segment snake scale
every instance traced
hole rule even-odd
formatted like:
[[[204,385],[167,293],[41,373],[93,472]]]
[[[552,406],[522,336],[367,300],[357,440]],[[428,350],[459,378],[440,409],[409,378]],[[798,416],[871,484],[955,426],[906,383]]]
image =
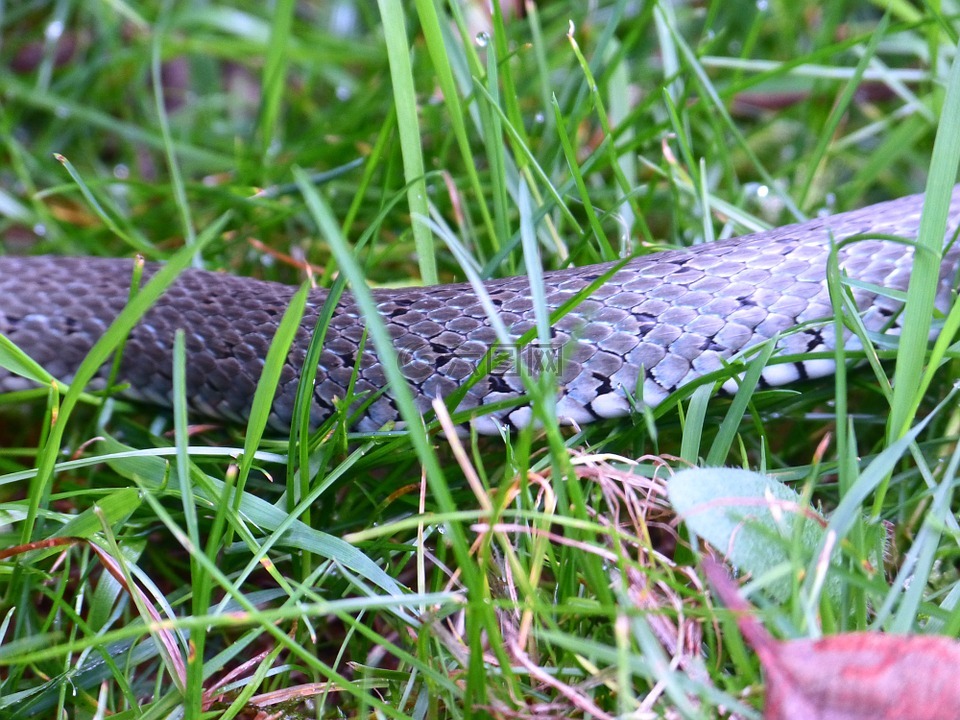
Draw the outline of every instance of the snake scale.
[[[613,271],[613,263],[545,272],[546,301],[552,313],[609,273],[609,277],[552,325],[551,360],[559,360],[558,417],[577,424],[627,415],[637,399],[652,407],[683,385],[720,369],[734,355],[778,334],[779,353],[794,354],[834,349],[836,340],[830,323],[820,322],[832,315],[825,275],[830,244],[860,234],[916,238],[923,196],[915,195],[836,215],[681,250],[670,250],[634,258]],[[172,343],[177,328],[186,331],[188,400],[195,414],[241,422],[247,417],[269,344],[295,287],[199,270],[186,270],[134,328],[126,344],[119,376],[133,398],[168,406],[171,400]],[[59,379],[69,382],[83,357],[128,301],[133,261],[119,259],[0,256],[0,331]],[[497,338],[478,296],[468,283],[372,291],[397,348],[401,366],[420,410],[428,413],[432,398],[447,398],[471,377]],[[344,293],[329,324],[314,385],[311,418],[315,424],[328,417],[353,381],[360,401],[373,399],[354,420],[354,428],[370,432],[400,419],[381,362],[368,342],[360,353],[366,325],[351,293]],[[870,284],[903,292],[910,277],[913,249],[891,240],[868,239],[843,245],[838,255],[845,274],[868,285],[854,284],[854,296],[867,330],[881,331],[895,325],[899,301],[873,291]],[[485,411],[483,406],[523,395],[524,385],[512,362],[493,367],[464,394],[458,409],[474,409],[472,424],[483,434],[530,423],[533,411],[522,405]],[[299,374],[326,290],[313,290],[276,391],[270,422],[278,430],[290,425]],[[499,318],[515,339],[535,327],[534,307],[527,277],[488,280],[483,286]],[[831,360],[768,365],[762,381],[773,386],[833,372]],[[960,248],[951,243],[947,247],[937,292],[937,307],[946,311],[957,286]],[[27,389],[31,383],[0,368],[0,392]],[[947,241],[960,225],[960,185],[951,198]],[[144,279],[156,272],[157,265],[147,264]],[[100,371],[101,386],[110,368]]]

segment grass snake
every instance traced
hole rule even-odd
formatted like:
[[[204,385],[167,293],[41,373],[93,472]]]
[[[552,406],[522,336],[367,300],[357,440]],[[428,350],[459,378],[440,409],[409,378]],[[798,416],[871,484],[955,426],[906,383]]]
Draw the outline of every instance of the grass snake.
[[[448,398],[482,367],[489,369],[463,396],[458,409],[477,408],[471,421],[482,434],[529,424],[533,412],[524,404],[485,413],[481,406],[522,396],[525,388],[515,363],[559,362],[557,416],[578,423],[627,415],[639,400],[653,407],[682,386],[721,369],[735,355],[776,335],[780,354],[799,355],[832,350],[835,344],[826,274],[830,245],[859,234],[917,238],[923,195],[914,195],[848,212],[740,237],[636,257],[614,271],[615,262],[543,273],[547,306],[552,314],[571,300],[581,299],[568,313],[551,321],[552,337],[548,347],[513,348],[517,357],[494,367],[487,354],[497,337],[478,295],[468,283],[372,291],[396,347],[400,365],[421,411],[428,413],[432,398]],[[128,396],[163,405],[171,404],[172,344],[176,328],[186,332],[188,401],[195,414],[241,422],[247,417],[270,341],[296,288],[276,283],[192,269],[183,272],[128,336],[117,380],[129,384]],[[83,358],[128,301],[133,261],[122,259],[0,256],[0,331],[59,379],[69,382]],[[313,392],[312,423],[321,423],[354,383],[355,408],[372,399],[352,423],[357,430],[373,431],[400,419],[381,362],[368,341],[360,354],[366,324],[350,292],[344,293],[328,326]],[[895,326],[901,304],[895,297],[907,288],[914,250],[907,244],[878,238],[843,244],[838,253],[840,267],[853,281],[853,294],[867,330],[879,332]],[[277,388],[270,421],[277,430],[289,426],[300,371],[326,290],[313,290]],[[526,276],[485,281],[483,287],[504,326],[517,339],[536,326],[534,305]],[[937,290],[937,308],[947,311],[957,284],[960,248],[949,242],[960,223],[960,185],[952,195],[945,254]],[[762,382],[774,386],[833,372],[831,359],[772,364],[765,369]],[[0,392],[27,389],[31,383],[0,368]],[[848,332],[843,340],[850,349],[860,346]],[[144,279],[156,272],[157,265],[146,264]],[[106,365],[98,375],[101,386],[110,371]],[[600,285],[583,298],[591,283]],[[896,292],[876,293],[877,286]]]

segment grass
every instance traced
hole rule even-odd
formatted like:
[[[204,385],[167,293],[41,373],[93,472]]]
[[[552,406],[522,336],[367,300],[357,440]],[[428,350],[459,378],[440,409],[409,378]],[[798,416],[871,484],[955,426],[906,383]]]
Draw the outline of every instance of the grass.
[[[261,711],[283,717],[712,717],[728,712],[759,718],[762,675],[727,614],[706,599],[698,539],[672,512],[664,479],[687,465],[750,467],[789,483],[822,510],[839,548],[826,576],[816,560],[826,552],[792,537],[773,567],[755,570],[751,587],[768,626],[785,638],[862,629],[957,635],[960,625],[954,485],[958,461],[956,307],[932,352],[925,345],[933,254],[917,265],[904,343],[880,342],[878,358],[798,388],[757,390],[749,368],[738,394],[720,398],[711,381],[631,418],[570,431],[550,422],[550,387],[528,379],[546,428],[501,439],[443,437],[423,429],[410,398],[395,392],[411,430],[352,435],[344,412],[311,435],[303,413],[288,439],[266,432],[270,386],[265,380],[247,428],[190,427],[180,393],[172,413],[82,394],[81,384],[0,399],[0,717],[238,718]],[[529,3],[524,14],[475,2],[294,3],[58,2],[0,2],[0,154],[0,224],[6,252],[144,256],[169,262],[169,276],[188,263],[297,284],[308,261],[317,283],[367,299],[365,287],[526,273],[730,235],[929,189],[942,202],[924,216],[922,241],[939,247],[943,200],[957,176],[956,18],[894,3],[886,16],[871,3],[673,5],[622,1]],[[88,362],[90,373],[116,349],[161,285],[146,284]],[[384,328],[371,321],[367,343],[390,355]],[[776,578],[788,580],[785,596],[770,594]]]

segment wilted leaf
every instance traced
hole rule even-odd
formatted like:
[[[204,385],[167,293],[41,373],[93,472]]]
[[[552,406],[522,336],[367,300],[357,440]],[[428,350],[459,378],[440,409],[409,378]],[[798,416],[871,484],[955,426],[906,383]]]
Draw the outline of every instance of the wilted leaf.
[[[887,635],[879,633],[846,633],[820,639],[779,641],[773,638],[752,614],[753,608],[740,597],[737,587],[719,564],[707,560],[704,564],[705,573],[721,599],[737,616],[737,622],[743,636],[758,654],[765,673],[766,701],[764,716],[767,720],[948,720],[960,718],[960,686],[955,676],[960,663],[960,643],[944,637]]]

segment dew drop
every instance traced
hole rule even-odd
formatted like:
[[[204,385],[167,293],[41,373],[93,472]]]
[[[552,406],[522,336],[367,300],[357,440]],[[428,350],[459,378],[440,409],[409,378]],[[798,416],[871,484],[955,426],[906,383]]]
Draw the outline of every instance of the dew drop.
[[[64,30],[64,25],[62,21],[57,20],[50,23],[46,26],[44,33],[47,40],[56,40],[60,38]]]
[[[337,37],[349,37],[357,34],[359,21],[359,15],[354,3],[348,2],[336,2],[331,10],[329,23],[332,34]]]
[[[475,40],[477,45],[482,48],[487,46],[489,43],[490,37],[488,33],[484,31],[480,31],[482,32],[477,33]]]
[[[833,193],[827,193],[824,198],[824,202],[823,207],[820,208],[817,213],[817,217],[823,218],[832,215],[836,210],[836,195]]]

